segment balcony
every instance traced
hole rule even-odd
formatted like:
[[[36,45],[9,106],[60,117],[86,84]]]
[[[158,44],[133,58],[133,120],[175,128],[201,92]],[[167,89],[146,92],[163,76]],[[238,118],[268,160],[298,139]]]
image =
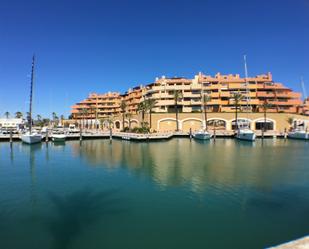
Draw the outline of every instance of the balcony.
[[[259,91],[257,93],[257,97],[270,98],[274,98],[275,96],[274,92]]]
[[[301,95],[302,94],[294,92],[286,91],[288,92],[275,93],[277,97],[289,98],[293,98],[300,99]]]
[[[229,97],[227,98],[231,97],[231,93],[229,92],[220,92],[220,97]]]
[[[265,84],[264,87],[266,89],[280,89],[284,90],[285,89],[289,89],[285,87],[280,83],[275,83],[273,84]]]
[[[215,85],[209,85],[202,88],[205,90],[217,90],[221,89],[221,85],[217,84],[213,84]]]
[[[220,94],[219,92],[213,92],[209,95],[213,98],[219,98]]]
[[[251,99],[251,100],[247,102],[247,100],[243,100],[239,102],[239,105],[259,105],[260,103],[261,102],[257,99]],[[230,99],[229,101],[229,105],[235,105],[235,103],[234,99]]]
[[[201,105],[202,103],[200,99],[196,100],[191,99],[191,101],[189,103],[192,105]],[[183,101],[183,104],[186,105],[188,101]]]
[[[201,98],[201,94],[199,93],[185,92],[183,94],[184,99],[185,98]]]
[[[230,83],[228,88],[231,90],[232,89],[237,89],[235,90],[241,89],[239,90],[253,89],[257,89],[257,85],[255,84],[247,84],[247,85],[244,83]]]

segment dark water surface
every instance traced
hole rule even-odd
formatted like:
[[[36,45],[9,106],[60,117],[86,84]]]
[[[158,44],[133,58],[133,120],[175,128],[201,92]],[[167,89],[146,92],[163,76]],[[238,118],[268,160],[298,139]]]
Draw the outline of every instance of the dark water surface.
[[[212,141],[201,143],[184,139],[175,139],[168,141],[149,143],[138,143],[114,140],[111,146],[108,140],[83,140],[81,147],[79,141],[70,141],[63,145],[44,144],[32,146],[14,143],[12,150],[8,143],[0,143],[0,249],[30,248],[47,249],[111,248],[115,249],[200,248],[220,249],[231,248],[263,248],[301,237],[309,233],[309,143],[301,141],[269,140],[252,143],[236,141],[231,139]]]

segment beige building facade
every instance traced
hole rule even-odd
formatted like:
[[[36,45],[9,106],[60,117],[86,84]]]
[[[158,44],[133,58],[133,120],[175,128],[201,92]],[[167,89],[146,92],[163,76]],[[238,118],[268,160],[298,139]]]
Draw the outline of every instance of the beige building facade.
[[[297,114],[275,113],[267,113],[266,120],[267,124],[267,130],[270,130],[279,132],[283,132],[293,126],[288,122],[290,117],[294,123],[305,123],[305,129],[309,129],[309,117]],[[209,130],[214,130],[212,129],[231,131],[235,128],[235,113],[208,113],[208,119],[207,126]],[[180,113],[178,121],[179,129],[184,132],[195,131],[205,128],[205,124],[204,119],[201,113]],[[172,132],[176,130],[176,119],[175,114],[173,115],[169,113],[153,113],[152,118],[151,128],[153,131],[164,132]],[[264,122],[264,115],[261,113],[238,113],[238,122],[245,122],[249,124],[251,129],[256,131],[261,130]],[[117,130],[122,130],[122,115],[114,117],[114,128]],[[141,118],[139,114],[132,117],[131,126],[139,126]],[[125,118],[125,127],[129,125],[129,120]],[[149,122],[149,114],[146,114],[145,121]]]

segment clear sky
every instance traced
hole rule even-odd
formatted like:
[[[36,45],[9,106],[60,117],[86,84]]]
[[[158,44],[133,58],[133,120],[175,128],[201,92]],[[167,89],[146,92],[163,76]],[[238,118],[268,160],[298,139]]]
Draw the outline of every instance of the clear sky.
[[[34,112],[49,117],[54,110],[58,115],[68,115],[72,104],[87,97],[89,92],[124,91],[133,86],[153,82],[155,77],[163,75],[192,77],[200,71],[207,74],[224,73],[237,73],[244,74],[243,63],[243,54],[247,54],[249,75],[261,74],[271,71],[275,80],[283,83],[296,90],[301,91],[300,76],[303,76],[309,92],[309,0],[178,0],[82,0],[45,0],[31,1],[1,0],[0,9],[0,117],[6,112],[27,111],[32,53],[36,53],[37,61],[35,81]]]

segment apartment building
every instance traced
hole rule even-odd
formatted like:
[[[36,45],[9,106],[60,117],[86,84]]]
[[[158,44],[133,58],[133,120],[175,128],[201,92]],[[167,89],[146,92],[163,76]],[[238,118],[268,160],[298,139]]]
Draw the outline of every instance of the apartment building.
[[[87,99],[75,104],[70,108],[72,108],[71,112],[74,119],[98,119],[110,116],[111,115],[119,114],[121,112],[120,105],[121,101],[121,97],[120,93],[116,92],[109,92],[104,94],[90,93]]]
[[[126,105],[127,112],[132,113],[136,113],[138,109],[138,104],[143,101],[144,98],[143,97],[145,93],[146,88],[141,85],[141,86],[134,87],[133,89],[130,88],[126,93],[121,96],[121,99],[125,101]]]
[[[89,94],[88,98],[72,106],[72,114],[74,119],[91,119],[100,118],[121,113],[120,105],[121,101],[125,101],[126,105],[126,112],[133,113],[137,112],[139,103],[147,99],[156,99],[156,106],[152,111],[156,113],[168,113],[175,112],[175,105],[174,94],[175,90],[181,91],[181,98],[179,99],[177,107],[180,112],[187,113],[202,112],[202,95],[207,94],[212,98],[207,104],[207,108],[209,112],[235,112],[235,106],[234,93],[241,93],[243,97],[239,104],[239,110],[242,112],[264,112],[263,104],[267,103],[267,112],[278,113],[301,113],[308,110],[303,104],[300,98],[302,94],[294,92],[282,84],[273,81],[271,73],[260,75],[253,77],[243,78],[238,74],[223,75],[218,73],[214,76],[198,73],[193,79],[181,77],[168,78],[164,76],[158,78],[152,83],[145,86],[138,86],[130,89],[122,95],[117,92],[109,92],[105,94],[99,94],[93,93]]]
[[[170,78],[162,77],[156,80],[147,91],[145,97],[148,98],[153,98],[157,100],[157,105],[153,112],[174,112],[175,101],[174,100],[174,91],[179,90],[182,94],[182,99],[178,102],[178,107],[181,112],[200,112],[202,109],[202,94],[207,94],[212,98],[207,104],[208,110],[212,112],[231,112],[235,110],[235,101],[233,97],[234,93],[241,93],[244,97],[239,103],[239,108],[241,111],[264,112],[262,105],[265,101],[268,105],[267,112],[298,113],[298,108],[302,103],[300,99],[301,95],[284,86],[280,83],[273,82],[271,73],[254,77],[246,78],[241,78],[238,74],[234,75],[222,75],[219,73],[214,76],[204,75],[200,73],[192,79],[188,79],[181,77]]]

